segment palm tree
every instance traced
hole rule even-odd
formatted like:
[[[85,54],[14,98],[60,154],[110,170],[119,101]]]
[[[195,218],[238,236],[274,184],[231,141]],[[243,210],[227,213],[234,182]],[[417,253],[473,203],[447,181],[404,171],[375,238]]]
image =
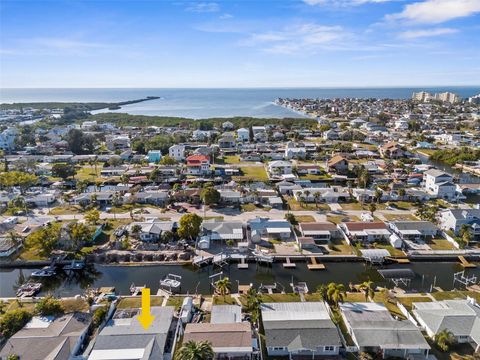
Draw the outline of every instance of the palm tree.
[[[375,202],[374,204],[373,202],[369,204],[369,210],[372,216],[373,216],[373,215],[377,208],[375,204]]]
[[[319,199],[321,195],[319,192],[315,192],[313,195],[316,205],[316,206],[318,209],[318,205]]]
[[[449,346],[455,343],[455,339],[452,333],[448,329],[444,329],[435,335],[435,339],[436,343],[442,351],[446,352],[449,350]]]
[[[224,299],[224,301],[226,296],[229,292],[231,287],[231,283],[228,277],[223,277],[225,278],[220,279],[215,282],[215,289],[219,294],[223,296]]]
[[[359,285],[359,289],[364,292],[365,296],[365,300],[368,301],[369,297],[373,295],[374,295],[373,282],[374,281],[368,280]]]
[[[175,360],[210,360],[214,358],[214,352],[210,342],[206,341],[194,342],[196,341],[189,341],[184,343],[180,349],[175,357]]]
[[[333,282],[328,284],[327,289],[327,298],[331,304],[332,303],[335,307],[338,307],[338,304],[343,302],[346,294],[345,288],[343,284],[338,284]]]
[[[260,313],[260,306],[262,302],[261,297],[261,296],[257,291],[256,289],[252,288],[251,288],[247,291],[246,298],[246,303],[245,308],[251,315],[251,320],[253,324],[257,323]]]
[[[323,301],[327,301],[328,300],[327,293],[327,286],[325,284],[321,284],[317,286],[316,291],[320,296]]]

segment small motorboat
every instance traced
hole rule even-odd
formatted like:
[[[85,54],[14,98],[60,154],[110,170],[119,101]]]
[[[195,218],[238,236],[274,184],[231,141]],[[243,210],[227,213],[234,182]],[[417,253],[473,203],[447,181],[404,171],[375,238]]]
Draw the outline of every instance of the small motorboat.
[[[178,291],[181,287],[181,276],[173,274],[168,274],[161,280],[160,281],[160,288],[173,292]]]
[[[48,267],[45,267],[40,270],[35,271],[31,273],[31,276],[34,277],[50,277],[56,274],[55,270],[53,268],[46,266]]]
[[[82,261],[72,260],[72,262],[71,263],[64,266],[63,265],[63,270],[67,271],[71,271],[80,270],[84,269],[85,265],[86,264]]]

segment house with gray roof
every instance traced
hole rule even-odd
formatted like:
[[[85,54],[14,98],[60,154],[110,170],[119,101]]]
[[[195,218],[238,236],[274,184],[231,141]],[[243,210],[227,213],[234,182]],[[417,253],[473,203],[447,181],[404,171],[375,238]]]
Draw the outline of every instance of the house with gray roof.
[[[480,349],[480,306],[473,301],[467,300],[446,300],[442,301],[415,303],[412,304],[412,312],[424,331],[432,338],[441,331],[446,329],[452,333],[458,343],[473,343],[476,352]]]
[[[438,234],[439,230],[436,225],[429,221],[394,221],[389,223],[389,226],[392,231],[404,241],[416,241],[414,242],[422,241],[433,238]]]
[[[211,312],[211,318],[210,322],[215,324],[232,323],[238,323],[242,321],[242,310],[241,306],[237,305],[213,305]]]
[[[128,229],[129,233],[133,232],[134,227],[139,227],[138,237],[145,242],[151,242],[158,241],[161,237],[163,232],[172,232],[175,225],[175,223],[171,221],[161,221],[155,218],[147,221],[141,222],[133,222],[128,225]]]
[[[385,306],[380,303],[362,302],[340,304],[341,315],[349,334],[359,351],[375,353],[381,353],[383,358],[393,357],[404,358],[408,358],[413,356],[417,358],[424,358],[428,357],[430,347],[419,329],[410,320],[395,320]]]
[[[463,225],[468,226],[469,230],[473,236],[473,241],[480,241],[480,209],[447,209],[439,213],[439,223],[441,228],[445,230],[451,230],[457,235],[459,235],[459,232]]]
[[[208,236],[210,240],[218,241],[219,240],[224,241],[229,240],[242,241],[244,238],[244,234],[243,223],[239,221],[225,221],[217,219],[212,219],[203,221],[201,227],[203,236]]]
[[[175,329],[176,325],[173,319],[174,307],[170,306],[164,307],[151,307],[151,313],[154,317],[152,324],[146,330],[137,319],[140,314],[140,309],[125,309],[117,310],[113,317],[102,330],[96,338],[92,350],[88,356],[88,360],[103,360],[118,359],[141,360],[170,360],[172,351],[172,340],[175,334]]]
[[[312,359],[323,356],[335,356],[339,354],[339,349],[341,345],[340,335],[336,326],[331,319],[329,313],[327,306],[324,302],[292,302],[288,303],[265,303],[261,304],[261,309],[263,325],[265,332],[265,340],[268,356],[288,356],[291,358],[297,356],[307,356]]]
[[[41,359],[58,360],[68,360],[78,354],[86,338],[92,320],[90,314],[84,313],[70,313],[57,318],[53,317],[34,317],[19,331],[10,338],[8,340],[0,352],[0,359],[6,359],[8,355],[14,354],[19,356],[20,360],[37,360]]]
[[[291,225],[288,221],[284,220],[273,220],[266,218],[258,218],[247,221],[250,228],[250,235],[252,242],[260,242],[263,238],[268,239],[273,239],[286,240],[290,239],[292,234]]]

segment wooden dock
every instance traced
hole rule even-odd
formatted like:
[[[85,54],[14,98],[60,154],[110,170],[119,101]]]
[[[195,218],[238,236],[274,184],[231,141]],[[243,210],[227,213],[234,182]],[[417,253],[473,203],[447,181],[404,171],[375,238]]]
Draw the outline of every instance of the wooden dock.
[[[458,256],[458,258],[461,264],[464,268],[475,268],[478,267],[474,264],[467,261],[464,256]]]
[[[390,257],[386,257],[386,259],[396,262],[399,264],[409,264],[410,262],[411,261],[407,258],[402,258]]]
[[[307,264],[307,268],[310,270],[325,270],[326,268],[324,264],[320,263],[319,264],[314,256],[310,256],[311,264]]]
[[[286,257],[286,261],[287,262],[283,263],[283,267],[286,268],[296,268],[296,264],[290,261],[290,257]]]
[[[240,259],[240,263],[237,264],[237,268],[240,269],[248,269],[249,266],[245,259],[245,257],[243,257]]]

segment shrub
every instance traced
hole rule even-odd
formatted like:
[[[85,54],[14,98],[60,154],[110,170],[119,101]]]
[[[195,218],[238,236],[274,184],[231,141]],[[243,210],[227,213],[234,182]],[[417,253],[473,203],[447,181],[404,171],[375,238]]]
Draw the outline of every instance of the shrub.
[[[64,310],[63,306],[59,300],[54,298],[54,297],[49,295],[40,300],[37,304],[35,309],[38,314],[44,316],[54,316],[63,314]]]
[[[31,319],[32,315],[31,313],[24,309],[19,308],[19,309],[12,310],[8,311],[4,314],[0,320],[0,331],[4,336],[9,337],[11,336],[24,327],[27,322]]]

